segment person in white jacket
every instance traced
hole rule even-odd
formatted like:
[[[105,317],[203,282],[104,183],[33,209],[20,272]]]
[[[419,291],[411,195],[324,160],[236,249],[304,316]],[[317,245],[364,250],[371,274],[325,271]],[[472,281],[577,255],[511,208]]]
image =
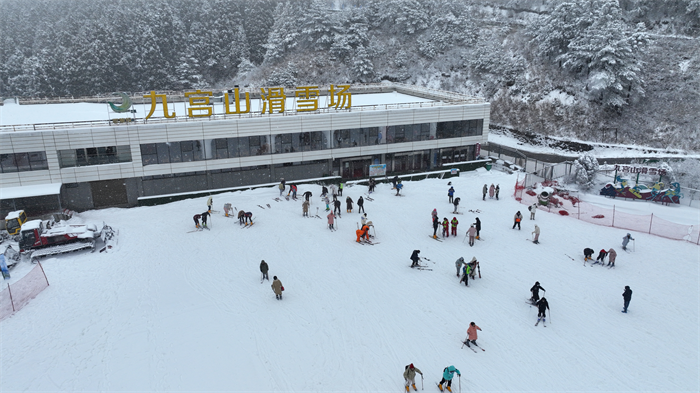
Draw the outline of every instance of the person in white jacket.
[[[538,244],[539,244],[538,238],[539,238],[540,233],[540,229],[538,225],[536,224],[535,223],[535,228],[533,232],[531,232],[535,235],[534,238],[533,243]]]

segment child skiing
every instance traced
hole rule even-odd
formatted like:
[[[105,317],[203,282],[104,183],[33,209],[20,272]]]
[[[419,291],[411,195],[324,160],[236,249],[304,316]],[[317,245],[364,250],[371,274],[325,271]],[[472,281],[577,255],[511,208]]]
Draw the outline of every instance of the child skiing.
[[[615,250],[612,248],[611,247],[608,251],[608,259],[609,261],[607,265],[608,266],[614,267],[617,254]]]
[[[475,218],[475,222],[473,225],[475,226],[476,230],[476,239],[479,239],[481,227],[481,222],[479,218],[477,217]]]
[[[584,262],[590,259],[591,260],[592,260],[592,256],[594,252],[594,250],[590,248],[585,248],[583,252],[584,254]]]
[[[530,292],[531,290],[532,295],[530,299],[533,304],[536,304],[539,299],[539,290],[546,292],[546,290],[542,287],[541,287],[539,282],[537,281],[531,289]]]
[[[330,230],[334,230],[334,220],[335,216],[333,212],[332,212],[327,215],[328,223],[328,227]]]
[[[605,257],[609,254],[607,252],[605,249],[601,249],[596,259],[596,262],[593,264],[599,264],[597,263],[604,264]]]
[[[534,234],[534,238],[533,243],[535,244],[539,244],[538,238],[539,238],[540,233],[540,229],[538,225],[536,224],[535,223],[535,228],[532,234]]]
[[[352,212],[353,208],[353,201],[351,197],[349,195],[346,199],[346,204],[347,212],[350,213]]]
[[[210,196],[207,201],[208,210],[206,210],[210,213],[211,213],[211,209],[213,204],[213,198],[214,197]]]
[[[457,236],[457,226],[459,222],[456,218],[457,217],[452,217],[454,218],[450,221],[451,225],[451,233],[453,236]]]
[[[478,338],[477,334],[477,330],[480,331],[482,330],[479,326],[474,323],[476,322],[471,322],[469,327],[467,331],[467,339],[464,343],[469,347],[470,347],[470,343],[478,347],[476,343],[477,338]]]
[[[465,262],[463,257],[460,257],[460,258],[456,260],[455,264],[457,272],[455,276],[460,277],[460,271]]]
[[[537,308],[538,306],[538,318],[537,322],[535,326],[542,320],[543,324],[546,323],[546,310],[549,310],[549,306],[547,301],[545,297],[543,297],[538,301],[536,303]]]
[[[197,229],[201,228],[200,227],[199,220],[201,217],[201,215],[199,214],[197,214],[193,216],[193,219],[195,223]]]
[[[439,226],[439,219],[436,217],[438,216],[433,216],[433,227],[434,231],[433,238],[436,239],[437,239],[436,233]]]
[[[622,245],[622,249],[626,251],[627,251],[627,245],[631,239],[634,241],[636,239],[632,238],[630,233],[626,233],[628,234],[624,237],[623,238]]]
[[[447,218],[445,217],[443,220],[442,224],[443,228],[443,232],[442,233],[443,237],[449,237],[449,222]]]
[[[309,201],[305,201],[302,203],[303,215],[304,217],[308,217],[309,203]]]
[[[419,262],[420,258],[418,254],[420,253],[420,250],[414,250],[410,258],[412,261],[411,268],[420,266],[419,265]]]
[[[443,384],[447,383],[446,389],[450,392],[452,392],[451,387],[452,380],[455,372],[461,378],[461,372],[452,365],[451,365],[443,370],[443,376],[441,380],[438,385],[439,389],[443,392]]]

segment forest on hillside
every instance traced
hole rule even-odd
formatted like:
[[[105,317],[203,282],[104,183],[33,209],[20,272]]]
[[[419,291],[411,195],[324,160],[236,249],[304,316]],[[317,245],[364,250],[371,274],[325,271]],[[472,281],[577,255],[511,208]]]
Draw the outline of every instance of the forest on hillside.
[[[0,97],[39,97],[105,95],[118,91],[135,93],[152,90],[224,89],[237,85],[250,87],[316,85],[377,82],[385,80],[455,91],[484,98],[492,103],[491,123],[523,131],[575,139],[700,150],[700,0],[311,0],[0,0]]]

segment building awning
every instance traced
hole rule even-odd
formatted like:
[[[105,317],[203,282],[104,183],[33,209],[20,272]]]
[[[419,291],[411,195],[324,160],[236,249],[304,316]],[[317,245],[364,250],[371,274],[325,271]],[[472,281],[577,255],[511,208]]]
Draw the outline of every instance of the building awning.
[[[53,195],[59,195],[61,189],[62,183],[49,183],[51,184],[46,184],[15,187],[0,187],[0,199],[4,200],[42,196]]]

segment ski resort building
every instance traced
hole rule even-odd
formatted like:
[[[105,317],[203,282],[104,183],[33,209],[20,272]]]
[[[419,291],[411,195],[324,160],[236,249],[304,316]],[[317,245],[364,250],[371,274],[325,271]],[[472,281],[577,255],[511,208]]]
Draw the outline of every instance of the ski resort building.
[[[114,206],[120,207],[135,206],[147,199],[177,193],[186,194],[264,184],[336,176],[346,180],[370,177],[370,164],[389,175],[445,169],[452,163],[474,160],[488,137],[490,104],[484,100],[450,92],[392,83],[338,86],[230,90],[219,93],[202,91],[179,93],[126,95],[67,102],[6,100],[0,111],[0,182],[2,186],[2,214],[19,209],[53,210],[57,207],[81,210]],[[118,105],[110,101],[123,101]]]

